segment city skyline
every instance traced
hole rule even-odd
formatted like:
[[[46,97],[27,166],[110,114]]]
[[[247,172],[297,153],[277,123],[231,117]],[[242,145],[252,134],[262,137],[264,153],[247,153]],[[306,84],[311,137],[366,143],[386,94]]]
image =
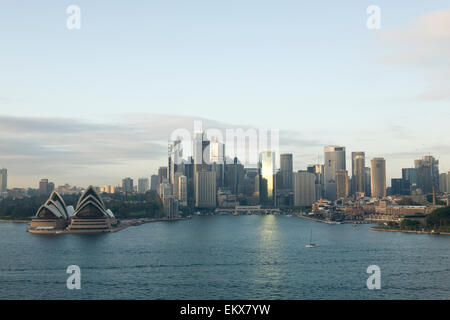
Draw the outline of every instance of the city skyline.
[[[345,161],[344,168],[339,169],[348,171],[348,177],[352,178],[353,162],[354,154],[365,153],[366,164],[365,168],[371,168],[371,160],[379,158],[384,158],[386,162],[386,187],[391,187],[391,179],[401,178],[403,169],[414,168],[416,162],[424,157],[433,157],[439,160],[439,172],[444,173],[450,172],[450,169],[443,169],[440,159],[431,154],[420,154],[415,158],[409,159],[409,165],[403,165],[399,162],[400,169],[393,173],[394,169],[390,170],[391,175],[388,175],[388,170],[390,166],[390,160],[383,157],[374,155],[372,158],[369,153],[365,151],[350,151],[344,146],[329,145],[322,147],[322,154],[317,155],[317,161],[301,162],[306,164],[301,167],[298,166],[299,162],[296,162],[296,154],[291,152],[278,152],[273,151],[275,158],[279,159],[286,155],[292,155],[293,172],[305,171],[309,165],[325,165],[325,160],[324,156],[327,148],[344,148]],[[161,162],[156,162],[153,170],[150,170],[145,173],[139,173],[132,175],[120,172],[115,174],[114,178],[109,178],[104,181],[100,181],[95,183],[91,179],[83,183],[75,183],[71,180],[77,180],[76,177],[68,177],[69,180],[63,180],[56,178],[52,174],[37,176],[39,178],[36,181],[32,180],[30,184],[18,185],[12,185],[11,181],[15,181],[9,168],[0,166],[0,169],[4,169],[8,170],[8,189],[17,188],[32,188],[39,187],[39,181],[43,179],[48,179],[53,180],[55,185],[61,186],[66,184],[87,187],[91,185],[100,186],[119,186],[123,180],[125,176],[132,177],[137,181],[140,179],[150,179],[154,175],[158,175],[158,171],[165,166],[168,170],[167,154],[160,158]],[[247,168],[258,168],[258,163],[244,166]],[[275,166],[275,170],[282,170],[282,166]],[[184,156],[182,160],[188,160]],[[330,199],[335,199],[332,195]],[[335,189],[334,185],[331,189]]]
[[[450,1],[366,0],[329,1],[269,0],[174,0],[168,1],[44,0],[36,1],[0,1],[0,235],[0,300],[143,301],[151,315],[161,312],[168,318],[280,317],[279,313],[303,314],[305,301],[317,314],[321,311],[313,301],[389,301],[450,300],[450,240]],[[380,303],[373,307],[385,313]]]

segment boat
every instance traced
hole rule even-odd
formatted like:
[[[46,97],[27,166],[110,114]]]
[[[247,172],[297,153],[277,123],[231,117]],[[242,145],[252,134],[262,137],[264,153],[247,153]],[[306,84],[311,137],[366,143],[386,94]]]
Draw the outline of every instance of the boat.
[[[314,248],[317,246],[313,243],[312,242],[312,228],[311,231],[310,236],[310,240],[309,244],[305,245],[306,248]]]

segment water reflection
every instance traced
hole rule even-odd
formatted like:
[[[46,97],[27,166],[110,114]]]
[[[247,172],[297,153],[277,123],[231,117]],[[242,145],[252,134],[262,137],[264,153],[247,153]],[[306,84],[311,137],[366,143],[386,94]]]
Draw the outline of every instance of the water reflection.
[[[256,263],[252,274],[253,278],[252,280],[255,286],[256,287],[267,292],[267,287],[270,287],[273,294],[276,295],[282,279],[282,268],[283,260],[279,224],[278,219],[272,215],[268,215],[266,216],[261,216],[260,219],[256,234],[257,243],[256,250]]]

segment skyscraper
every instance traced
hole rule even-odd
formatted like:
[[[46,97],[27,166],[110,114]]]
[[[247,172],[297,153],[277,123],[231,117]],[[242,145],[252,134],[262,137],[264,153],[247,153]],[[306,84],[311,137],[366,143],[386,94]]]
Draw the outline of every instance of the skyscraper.
[[[433,187],[435,190],[439,190],[439,160],[437,160],[431,156],[423,156],[422,159],[414,161],[415,167],[417,171],[417,187],[422,190],[424,194],[431,193],[433,192]]]
[[[403,193],[407,195],[411,194],[411,191],[415,191],[417,188],[417,169],[415,168],[403,168],[402,171],[402,176],[403,184],[405,189]]]
[[[344,199],[348,197],[349,193],[349,182],[348,171],[344,170],[337,170],[336,173],[336,193],[337,199]]]
[[[168,175],[168,168],[166,167],[159,167],[158,172],[158,177],[159,179],[158,184],[161,184],[164,180],[169,178]]]
[[[280,157],[280,167],[281,185],[282,189],[287,190],[292,190],[293,165],[293,155],[290,153],[286,154],[281,154]]]
[[[216,172],[216,187],[218,188],[223,187],[224,183],[225,175],[225,145],[219,141],[217,137],[212,137],[210,143],[210,159],[212,167],[212,171]]]
[[[333,201],[337,199],[336,188],[336,171],[341,170],[346,170],[346,154],[345,147],[339,146],[328,146],[324,148],[324,176],[325,192],[325,196],[328,200]]]
[[[175,196],[171,195],[167,195],[162,197],[163,208],[164,214],[168,219],[172,219],[178,217],[178,210],[179,212],[178,205],[178,201]]]
[[[374,198],[382,198],[386,196],[386,162],[384,158],[375,158],[371,160],[371,196]]]
[[[194,141],[193,150],[193,154],[194,164],[196,168],[195,171],[201,171],[202,166],[207,165],[211,163],[210,141],[206,139],[203,132],[199,133],[196,133],[196,135]]]
[[[161,199],[166,196],[172,196],[173,194],[173,188],[172,184],[170,184],[168,179],[163,179],[163,181],[159,184],[158,189],[158,193],[161,198]]]
[[[365,167],[365,196],[371,196],[371,168],[369,167]]]
[[[133,193],[134,191],[133,179],[132,179],[129,177],[122,179],[122,191],[125,192],[129,193]]]
[[[46,195],[46,196],[50,195],[53,190],[54,190],[54,183],[49,181],[48,179],[41,179],[39,183],[39,194],[42,195]]]
[[[182,174],[179,178],[178,185],[178,195],[179,205],[183,206],[187,206],[187,201],[188,193],[187,195],[188,190],[187,181],[187,177],[183,175]]]
[[[178,198],[179,188],[179,179],[182,175],[183,177],[183,172],[175,172],[174,175],[174,183],[172,184],[173,190],[173,195],[177,196]]]
[[[308,165],[307,170],[309,172],[314,174],[315,176],[315,190],[316,200],[318,200],[323,196],[324,190],[324,165],[320,164],[314,164],[312,165]]]
[[[195,177],[194,168],[195,166],[193,157],[189,157],[183,166],[183,172],[187,179],[187,196],[188,206],[193,207],[195,204]]]
[[[314,174],[306,171],[299,171],[294,173],[293,174],[293,179],[294,201],[294,206],[301,206],[299,207],[311,206],[315,202],[317,197],[315,193],[316,189],[315,182],[316,182],[316,178]]]
[[[149,189],[149,179],[147,178],[139,178],[138,181],[138,193],[144,193],[148,191]]]
[[[225,164],[224,186],[229,189],[232,193],[232,194],[236,195],[239,193],[239,189],[240,185],[244,179],[245,174],[244,170],[244,166],[238,162],[238,158],[236,157],[235,156],[233,163],[234,164]]]
[[[276,206],[276,178],[275,157],[275,153],[272,151],[265,151],[260,153],[259,166],[260,188],[260,200],[262,204],[270,206]]]
[[[0,196],[4,196],[7,192],[7,169],[3,168],[4,169],[0,169]]]
[[[194,163],[193,166],[193,170],[194,197],[196,200],[196,205],[198,197],[196,192],[203,189],[198,188],[199,186],[197,180],[198,175],[196,174],[199,172],[208,172],[212,170],[210,159],[211,154],[210,153],[210,141],[206,139],[204,132],[197,132],[195,136],[193,148],[193,159]],[[214,184],[216,187],[216,180]]]
[[[215,172],[209,171],[196,171],[195,188],[195,194],[196,200],[195,205],[199,208],[216,208],[216,181]]]
[[[157,191],[159,183],[159,179],[158,175],[151,175],[150,184],[150,190],[155,191]]]
[[[169,180],[171,184],[175,184],[175,173],[178,172],[182,172],[183,151],[181,138],[177,138],[174,142],[169,142],[168,149],[168,174]]]
[[[225,145],[219,141],[217,137],[212,137],[210,143],[210,159],[211,163],[215,163],[222,164],[224,163],[225,151]]]
[[[447,174],[447,193],[450,193],[450,170]]]
[[[359,193],[365,193],[365,153],[363,152],[352,152],[352,194]]]
[[[448,174],[446,173],[441,173],[440,175],[440,179],[439,184],[440,192],[444,193],[449,192],[447,184],[448,178]]]
[[[392,180],[391,178],[391,195],[403,195],[406,193],[404,193],[406,189],[404,184],[404,180],[402,179],[393,178]]]

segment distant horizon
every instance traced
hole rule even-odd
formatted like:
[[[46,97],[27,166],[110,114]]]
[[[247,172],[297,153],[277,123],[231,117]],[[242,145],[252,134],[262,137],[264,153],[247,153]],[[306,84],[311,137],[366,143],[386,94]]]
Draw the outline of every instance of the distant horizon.
[[[285,149],[286,146],[280,137],[280,146],[283,150],[275,155],[279,159],[280,154],[289,153],[293,155],[294,166],[293,171],[306,170],[308,165],[323,164],[323,155],[325,146],[341,146],[346,148],[346,169],[349,174],[350,179],[352,175],[351,158],[352,152],[365,152],[366,158],[366,167],[370,168],[370,160],[380,157],[385,159],[387,168],[386,183],[387,188],[391,186],[391,179],[402,177],[402,168],[414,168],[414,160],[420,159],[424,156],[430,155],[439,160],[439,169],[440,173],[449,173],[450,169],[443,169],[441,159],[431,152],[425,154],[418,151],[409,155],[417,154],[409,158],[399,158],[393,159],[397,166],[393,169],[390,164],[390,159],[384,155],[374,154],[362,149],[351,149],[346,145],[337,143],[335,144],[326,144],[322,146],[316,146],[314,148],[322,152],[317,154],[318,159],[314,162],[312,153],[309,158],[313,161],[308,162],[302,161],[295,161],[302,156],[296,157],[296,153]],[[73,180],[77,181],[76,175],[73,176],[65,175],[67,178],[62,179],[50,173],[46,175],[36,176],[32,183],[27,184],[25,183],[14,185],[10,182],[19,180],[12,170],[0,162],[0,168],[8,169],[8,189],[19,188],[25,188],[38,189],[40,179],[47,179],[55,184],[55,188],[66,184],[82,188],[86,188],[91,185],[98,187],[110,185],[113,186],[120,186],[123,178],[129,177],[136,181],[140,178],[149,178],[153,175],[158,175],[158,168],[163,167],[167,167],[167,155],[163,152],[167,150],[167,146],[161,140],[158,146],[161,155],[157,158],[149,159],[154,165],[147,173],[139,174],[119,173],[115,172],[114,178],[110,178],[102,182],[96,179],[92,181],[73,182]],[[245,165],[244,168],[256,168],[258,165]],[[283,130],[280,130],[280,135],[283,135]]]

